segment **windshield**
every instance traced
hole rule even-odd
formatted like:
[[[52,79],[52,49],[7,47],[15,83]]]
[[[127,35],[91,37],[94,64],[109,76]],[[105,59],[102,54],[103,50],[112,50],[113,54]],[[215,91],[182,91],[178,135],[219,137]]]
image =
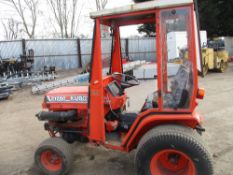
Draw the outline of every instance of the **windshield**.
[[[215,50],[224,50],[225,48],[225,44],[223,40],[219,39],[217,40],[209,40],[207,44],[209,48],[213,48]]]

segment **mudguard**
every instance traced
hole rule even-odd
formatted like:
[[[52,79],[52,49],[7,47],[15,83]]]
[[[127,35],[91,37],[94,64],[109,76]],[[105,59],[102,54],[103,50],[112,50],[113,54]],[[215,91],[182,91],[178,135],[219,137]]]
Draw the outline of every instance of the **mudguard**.
[[[202,116],[195,112],[193,113],[178,113],[174,114],[170,113],[151,113],[140,115],[138,117],[132,126],[130,130],[126,136],[122,145],[126,150],[126,151],[130,151],[137,147],[138,144],[140,140],[146,132],[155,127],[159,125],[168,124],[170,123],[175,124],[186,125],[184,126],[190,127],[194,129],[199,125],[202,123]]]

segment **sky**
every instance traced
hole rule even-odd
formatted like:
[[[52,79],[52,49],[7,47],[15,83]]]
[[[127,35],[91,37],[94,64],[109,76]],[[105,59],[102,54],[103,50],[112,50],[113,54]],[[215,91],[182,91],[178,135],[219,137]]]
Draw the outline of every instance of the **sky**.
[[[36,37],[39,38],[52,38],[52,34],[54,31],[56,25],[57,24],[53,22],[53,15],[51,12],[49,5],[47,4],[47,0],[40,0],[40,4],[39,8],[40,14],[39,14],[37,26],[36,31]],[[76,33],[77,35],[81,35],[82,34],[88,37],[92,37],[93,27],[93,20],[89,18],[89,13],[92,11],[96,11],[95,0],[79,0],[79,4],[83,4],[78,7],[78,12],[82,9],[80,14],[79,23]],[[2,23],[6,22],[7,19],[12,18],[18,20],[19,20],[19,18],[14,9],[13,9],[7,5],[0,3],[0,40],[5,40],[4,35],[4,30],[3,25]],[[108,4],[106,5],[106,9],[128,5],[133,3],[132,0],[108,0]],[[138,35],[137,28],[137,26],[132,26],[128,27],[124,27],[124,29],[121,29],[121,37],[127,37],[135,35]],[[23,33],[20,37],[24,38],[24,37]],[[0,0],[1,3],[2,0]],[[28,17],[27,20],[29,19]]]

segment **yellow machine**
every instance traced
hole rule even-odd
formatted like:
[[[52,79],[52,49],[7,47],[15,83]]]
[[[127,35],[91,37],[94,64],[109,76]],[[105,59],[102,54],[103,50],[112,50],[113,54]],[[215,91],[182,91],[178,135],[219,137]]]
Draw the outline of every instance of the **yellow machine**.
[[[202,48],[202,54],[203,70],[203,74],[205,75],[207,74],[209,70],[216,70],[223,73],[227,69],[228,65],[229,54],[225,49],[225,45],[223,40],[219,39],[214,39],[216,40],[209,40],[206,47]]]

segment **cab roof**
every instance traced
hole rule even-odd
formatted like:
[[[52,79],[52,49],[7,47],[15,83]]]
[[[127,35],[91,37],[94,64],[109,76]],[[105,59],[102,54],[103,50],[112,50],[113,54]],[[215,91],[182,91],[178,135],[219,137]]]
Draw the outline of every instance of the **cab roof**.
[[[95,18],[109,16],[115,15],[128,13],[133,12],[137,12],[154,9],[159,8],[164,8],[169,7],[186,5],[194,3],[193,2],[193,0],[153,0],[155,1],[151,1],[140,3],[134,4],[121,7],[110,9],[100,10],[102,11],[91,12],[90,15],[91,18]]]

